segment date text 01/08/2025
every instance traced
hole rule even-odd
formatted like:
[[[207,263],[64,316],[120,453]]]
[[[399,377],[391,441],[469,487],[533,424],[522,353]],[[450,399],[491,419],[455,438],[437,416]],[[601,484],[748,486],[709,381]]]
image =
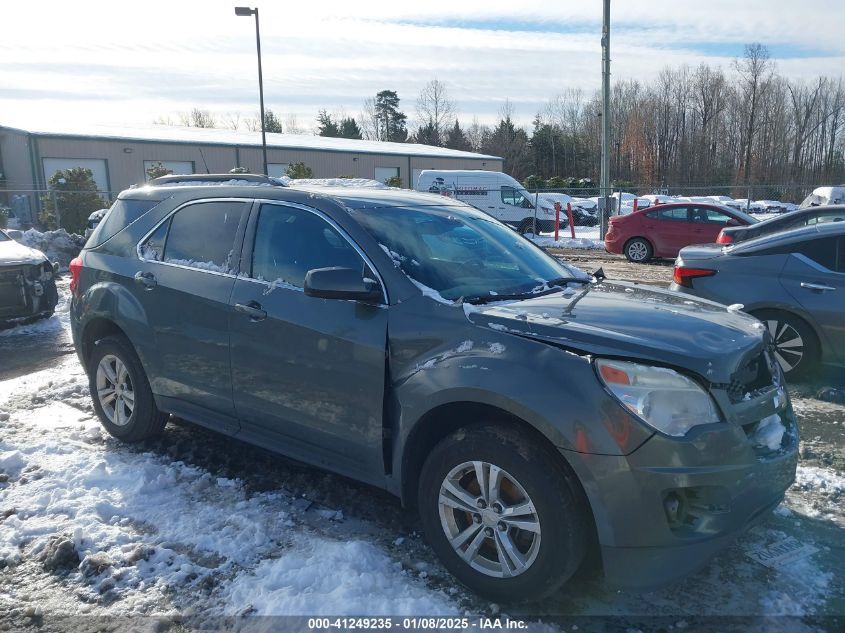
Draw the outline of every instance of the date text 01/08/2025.
[[[469,618],[465,617],[456,618],[450,617],[407,617],[403,618],[387,617],[341,617],[337,618],[309,618],[308,623],[308,629],[315,630],[341,629],[346,630],[358,629],[369,630],[387,630],[395,628],[405,630],[440,630],[447,629],[464,630],[472,628],[481,630],[494,629],[502,629],[523,630],[527,628],[527,623],[522,620],[508,618],[488,617]]]

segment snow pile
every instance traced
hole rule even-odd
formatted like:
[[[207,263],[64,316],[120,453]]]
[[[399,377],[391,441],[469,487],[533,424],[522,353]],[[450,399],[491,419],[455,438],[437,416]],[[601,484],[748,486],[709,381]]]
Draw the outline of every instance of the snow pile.
[[[220,476],[160,453],[122,445],[105,434],[92,413],[83,375],[74,357],[54,368],[0,384],[0,408],[9,414],[0,444],[2,510],[11,511],[0,523],[0,567],[19,567],[30,583],[47,588],[55,584],[47,576],[60,575],[78,599],[68,601],[62,590],[38,601],[47,612],[66,614],[99,613],[162,614],[162,610],[194,608],[209,616],[249,614],[442,614],[458,612],[458,607],[445,592],[428,587],[370,535],[378,531],[364,525],[361,538],[347,529],[341,541],[311,528],[308,521],[321,521],[319,513],[304,513],[311,504],[280,487],[250,493],[241,480]],[[334,521],[345,521],[343,511],[331,511]]]
[[[279,558],[262,560],[253,570],[238,575],[224,591],[222,597],[230,612],[262,616],[275,615],[361,615],[368,614],[391,615],[423,614],[430,615],[449,615],[456,607],[419,584],[402,579],[400,563],[392,560],[382,551],[371,544],[357,540],[316,542],[313,538],[297,537]]]
[[[35,229],[30,229],[17,236],[17,232],[9,234],[15,239],[26,246],[42,251],[51,262],[58,262],[63,270],[67,269],[71,260],[77,256],[87,240],[83,236],[76,234],[69,234],[64,228],[52,231],[42,232]]]
[[[599,227],[584,228],[575,226],[576,239],[572,239],[569,228],[561,228],[559,232],[559,239],[555,242],[553,234],[543,233],[538,236],[527,236],[536,244],[542,247],[586,249],[604,249],[604,241],[599,238]]]

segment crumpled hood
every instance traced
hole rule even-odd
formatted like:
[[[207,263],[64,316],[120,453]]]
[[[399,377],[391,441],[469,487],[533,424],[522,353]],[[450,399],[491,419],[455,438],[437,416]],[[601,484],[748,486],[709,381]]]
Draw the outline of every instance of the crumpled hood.
[[[712,302],[654,287],[622,282],[605,282],[581,286],[574,284],[562,292],[520,301],[476,306],[465,306],[468,318],[476,325],[548,342],[580,354],[627,357],[678,366],[692,371],[712,382],[728,382],[744,360],[761,351],[764,344],[764,329],[756,319]]]
[[[13,240],[0,241],[0,266],[11,265],[35,265],[45,261],[47,258],[42,252],[28,247]]]

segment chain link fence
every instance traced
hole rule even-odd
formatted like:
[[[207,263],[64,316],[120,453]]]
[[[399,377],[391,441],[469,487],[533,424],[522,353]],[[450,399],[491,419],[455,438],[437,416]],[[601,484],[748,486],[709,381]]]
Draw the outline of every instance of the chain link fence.
[[[108,208],[117,196],[119,191],[58,189],[0,189],[0,227],[13,229],[26,230],[33,228],[43,231],[64,228],[70,233],[83,234],[88,226],[88,216],[97,210]]]

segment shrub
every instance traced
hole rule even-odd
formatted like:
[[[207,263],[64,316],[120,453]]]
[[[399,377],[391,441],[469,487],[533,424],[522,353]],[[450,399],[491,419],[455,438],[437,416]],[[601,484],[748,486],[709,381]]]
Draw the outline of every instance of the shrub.
[[[309,179],[314,177],[312,169],[306,165],[302,160],[297,162],[293,162],[289,164],[285,171],[286,176],[292,179]]]
[[[402,188],[402,181],[401,177],[397,176],[392,176],[388,178],[383,182],[388,186],[391,187]]]
[[[108,201],[99,194],[91,169],[78,167],[57,171],[49,180],[50,193],[41,197],[42,210],[38,220],[49,229],[64,228],[71,233],[84,233],[89,215],[94,211],[108,206]]]
[[[171,175],[173,171],[165,167],[161,161],[152,164],[146,171],[147,179],[150,180],[167,175]]]

